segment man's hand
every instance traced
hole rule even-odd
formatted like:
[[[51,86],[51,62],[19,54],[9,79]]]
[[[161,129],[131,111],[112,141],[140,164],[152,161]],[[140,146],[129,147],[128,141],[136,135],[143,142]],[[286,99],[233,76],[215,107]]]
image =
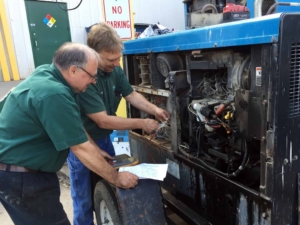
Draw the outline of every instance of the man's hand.
[[[156,121],[152,119],[143,119],[143,125],[142,129],[149,134],[158,129],[159,127],[159,123]]]
[[[167,111],[157,107],[157,110],[156,108],[154,116],[159,120],[163,122],[163,121],[167,121],[170,117],[170,115]]]
[[[117,175],[116,180],[115,178],[114,184],[118,187],[127,189],[130,188],[134,188],[138,183],[138,177],[135,175],[129,172],[119,172]]]
[[[103,157],[107,160],[110,160],[115,159],[106,152],[100,149],[99,150],[99,151],[102,157]]]

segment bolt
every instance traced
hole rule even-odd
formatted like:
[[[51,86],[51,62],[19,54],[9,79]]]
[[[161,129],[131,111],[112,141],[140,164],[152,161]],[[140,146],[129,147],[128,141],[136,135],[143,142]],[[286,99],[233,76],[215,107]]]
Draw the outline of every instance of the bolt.
[[[265,105],[267,104],[267,100],[263,100],[262,104]]]
[[[263,218],[265,218],[269,215],[265,212],[263,212],[262,215]]]
[[[261,139],[261,141],[265,141],[266,139],[267,138],[263,136]]]
[[[298,160],[298,156],[296,154],[293,158],[293,160]]]
[[[284,159],[284,162],[283,160],[284,165],[286,165],[290,162],[289,161],[288,159]]]

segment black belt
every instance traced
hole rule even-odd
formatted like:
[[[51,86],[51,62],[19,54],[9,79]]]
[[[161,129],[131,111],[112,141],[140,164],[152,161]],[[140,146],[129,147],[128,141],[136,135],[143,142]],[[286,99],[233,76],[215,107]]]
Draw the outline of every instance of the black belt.
[[[0,171],[15,172],[37,172],[37,170],[32,170],[25,167],[13,165],[0,163]]]

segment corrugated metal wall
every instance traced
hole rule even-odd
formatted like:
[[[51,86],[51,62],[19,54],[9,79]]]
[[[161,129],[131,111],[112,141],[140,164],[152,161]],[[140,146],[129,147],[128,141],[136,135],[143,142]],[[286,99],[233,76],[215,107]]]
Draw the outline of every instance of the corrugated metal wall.
[[[170,29],[174,28],[176,30],[184,30],[185,28],[184,3],[183,5],[182,0],[132,0],[134,14],[134,23],[143,23],[154,24],[158,22],[162,25]]]

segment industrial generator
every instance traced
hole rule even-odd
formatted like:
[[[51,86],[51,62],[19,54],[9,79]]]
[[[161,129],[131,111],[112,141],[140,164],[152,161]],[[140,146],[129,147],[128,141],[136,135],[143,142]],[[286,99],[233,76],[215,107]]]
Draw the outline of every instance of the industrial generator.
[[[146,163],[168,163],[167,177],[161,184],[165,203],[189,224],[238,225],[289,225],[300,224],[300,175],[300,12],[278,12],[281,6],[284,11],[299,10],[300,8],[286,7],[297,3],[255,2],[251,8],[249,3],[233,2],[226,3],[211,1],[185,1],[187,30],[125,42],[124,55],[124,70],[134,89],[155,105],[167,110],[172,115],[170,119],[154,138],[140,130],[133,130],[129,132],[131,155]],[[138,110],[128,104],[128,116],[132,118],[153,118],[153,116]],[[237,10],[223,10],[228,6],[231,6]],[[254,8],[258,4],[260,8]]]

